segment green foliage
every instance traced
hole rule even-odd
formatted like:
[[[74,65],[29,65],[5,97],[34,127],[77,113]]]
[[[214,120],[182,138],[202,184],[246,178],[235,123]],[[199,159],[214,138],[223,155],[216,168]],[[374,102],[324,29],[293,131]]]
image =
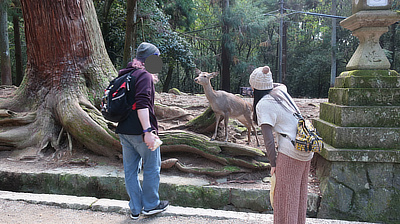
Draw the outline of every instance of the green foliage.
[[[175,67],[176,62],[184,71],[183,79],[179,75],[173,79],[175,84],[165,89],[176,87],[176,84],[183,82],[183,87],[190,87],[192,83],[188,83],[188,78],[192,73],[192,70],[195,66],[193,60],[194,60],[193,55],[191,52],[189,43],[183,38],[179,36],[177,32],[173,31],[169,23],[169,17],[151,0],[149,0],[140,2],[139,7],[143,14],[149,15],[149,19],[143,28],[148,28],[142,30],[145,36],[141,39],[154,43],[159,47],[165,66],[159,77],[161,81],[157,86],[163,85],[168,69]],[[183,91],[190,91],[190,88],[179,88]],[[146,39],[149,35],[150,40]]]
[[[171,24],[171,28],[175,30],[186,31],[184,30],[189,30],[193,25],[196,19],[195,4],[192,0],[179,0],[169,1],[163,0],[162,3],[162,7],[161,7],[165,14],[170,16],[169,23]]]
[[[127,65],[122,65],[123,57],[124,42],[126,26],[126,1],[122,0],[114,0],[109,12],[108,18],[103,18],[106,16],[103,14],[106,0],[98,0],[94,2],[99,22],[101,27],[106,48],[109,56],[111,60],[117,69],[124,67]]]
[[[278,80],[279,13],[279,0],[241,0],[229,1],[229,10],[222,11],[222,1],[196,0],[144,0],[138,2],[138,19],[142,18],[143,22],[137,23],[137,44],[143,41],[153,42],[161,49],[164,68],[159,75],[160,81],[156,87],[159,91],[166,84],[164,89],[177,88],[185,92],[198,93],[203,91],[202,87],[193,82],[194,76],[193,68],[196,67],[203,71],[212,72],[221,72],[221,43],[230,49],[231,92],[238,93],[241,86],[249,86],[248,78],[253,69],[260,66],[269,65],[273,73],[274,81]],[[331,26],[331,18],[315,16],[287,11],[284,18],[287,29],[287,69],[285,82],[293,96],[310,97],[327,97],[330,79],[331,48],[330,44]],[[108,0],[112,3],[106,19],[104,13],[107,0],[94,0],[97,14],[108,54],[117,69],[125,67],[122,62],[126,24],[126,0]],[[337,20],[337,74],[345,71],[345,67],[358,46],[358,39],[352,35],[350,31],[341,27]],[[381,37],[380,41],[392,65],[393,70],[400,71],[400,26],[397,24],[390,27],[388,32]],[[317,0],[285,0],[285,8],[296,10],[326,14],[331,14],[331,1]],[[11,6],[8,11],[10,50],[13,76],[15,76],[15,63],[14,54],[15,48],[12,22],[12,16],[17,15],[20,19],[21,42],[25,41],[21,10],[14,7],[12,2],[8,1]],[[337,0],[337,14],[341,16],[351,16],[351,1],[343,0]],[[219,89],[222,77],[218,76],[212,80],[212,84],[215,89]],[[223,21],[230,26],[229,31],[223,38],[222,29]],[[400,1],[393,1],[392,10],[400,10]],[[23,51],[23,62],[26,63],[26,44],[22,43]],[[172,81],[167,82],[168,75]]]
[[[303,52],[299,51],[298,52],[294,52],[289,63],[292,65],[289,76],[287,77],[288,81],[288,89],[290,93],[298,97],[309,97],[326,98],[328,95],[328,90],[330,86],[330,55],[321,55],[320,53],[324,49],[309,49],[308,51],[304,50]]]
[[[260,66],[269,65],[273,74],[274,80],[278,82],[278,47],[280,39],[279,34],[279,0],[241,0],[229,1],[229,10],[222,11],[222,1],[196,0],[143,0],[138,2],[138,21],[141,17],[144,21],[137,23],[137,45],[144,41],[156,44],[161,49],[164,68],[159,75],[160,81],[156,86],[157,90],[176,88],[184,92],[196,93],[203,92],[202,87],[193,82],[195,75],[193,71],[194,66],[206,72],[221,72],[221,43],[229,48],[231,92],[238,93],[241,86],[249,86],[248,77],[255,68]],[[331,49],[330,42],[332,19],[287,11],[284,18],[287,29],[287,70],[284,82],[295,97],[326,97],[329,87],[330,77]],[[103,32],[103,36],[109,56],[117,69],[125,67],[122,62],[126,24],[126,0],[113,0],[107,18],[103,14],[106,0],[94,0],[99,22]],[[341,27],[337,20],[337,74],[345,71],[345,67],[358,46],[358,39],[352,35],[350,31]],[[398,24],[393,26],[391,32],[385,33],[381,39],[381,45],[385,50],[394,70],[400,70],[400,29]],[[285,8],[324,14],[331,14],[331,1],[317,0],[285,0]],[[351,16],[351,2],[346,0],[337,0],[337,14],[343,16]],[[221,75],[211,80],[214,89],[218,89],[221,82]],[[225,38],[222,33],[223,21],[230,26]],[[21,13],[11,7],[9,11],[9,22],[12,15]],[[393,10],[400,10],[399,1],[393,1]],[[10,52],[13,56],[14,45],[10,44]],[[13,35],[10,31],[10,43],[13,39]],[[20,32],[24,35],[22,22]],[[25,48],[22,58],[26,58]]]
[[[277,12],[278,6],[276,1],[247,1],[241,0],[231,1],[230,10],[223,14],[219,5],[210,5],[206,2],[199,0],[198,4],[199,12],[195,29],[200,31],[195,33],[195,37],[191,36],[190,40],[194,40],[193,49],[197,67],[207,72],[220,71],[220,39],[230,51],[231,67],[231,92],[238,93],[241,86],[249,86],[248,78],[253,69],[260,66],[270,65],[276,82],[278,73],[277,54],[279,39],[279,20]],[[326,18],[296,13],[284,17],[287,28],[287,72],[284,83],[288,85],[290,92],[296,96],[319,97],[326,97],[330,82],[330,50],[331,18]],[[338,43],[338,47],[345,50],[338,50],[338,74],[345,69],[346,65],[357,45],[357,41],[349,32],[339,27],[338,34],[343,34],[344,38]],[[325,1],[313,1],[285,1],[285,7],[297,10],[328,14],[332,3]],[[221,24],[223,20],[230,25],[229,38],[224,39],[221,33],[221,26],[207,26],[203,24]],[[345,13],[350,13],[348,2],[342,1],[339,5],[338,14]],[[214,88],[218,88],[220,76],[211,81]],[[203,92],[201,88],[195,88],[195,92]],[[269,13],[267,17],[264,13]]]

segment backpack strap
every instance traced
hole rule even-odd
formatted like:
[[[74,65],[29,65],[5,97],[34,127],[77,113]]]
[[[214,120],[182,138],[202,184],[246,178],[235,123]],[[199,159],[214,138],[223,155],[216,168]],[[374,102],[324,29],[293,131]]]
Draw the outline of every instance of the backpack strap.
[[[128,93],[130,90],[130,86],[132,78],[134,82],[135,81],[135,77],[133,76],[132,75],[132,74],[139,69],[135,68],[129,72],[127,83],[127,89]]]
[[[293,114],[294,117],[299,120],[302,119],[304,120],[300,112],[294,104],[288,95],[288,94],[281,90],[280,90],[284,95],[287,99],[291,106],[295,111]],[[280,133],[279,134],[286,138],[291,142],[294,147],[295,145],[295,141],[291,139],[288,135]],[[281,106],[285,108],[283,109],[289,110],[282,102],[278,101]]]
[[[281,90],[280,90],[284,95],[287,99],[291,106],[295,111],[295,113],[293,113],[293,117],[294,115],[297,119],[301,120],[299,119],[303,119],[304,121],[304,119],[300,112],[294,104],[293,102],[288,95],[288,94]],[[280,105],[284,106],[283,104]]]

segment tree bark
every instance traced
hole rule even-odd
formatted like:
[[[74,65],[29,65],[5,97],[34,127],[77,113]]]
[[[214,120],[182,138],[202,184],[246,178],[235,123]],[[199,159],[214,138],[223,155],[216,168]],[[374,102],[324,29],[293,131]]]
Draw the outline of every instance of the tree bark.
[[[65,151],[72,150],[71,144],[74,143],[98,154],[111,157],[119,156],[121,149],[120,143],[115,135],[107,126],[106,122],[95,105],[99,105],[103,91],[116,72],[106,52],[100,29],[92,0],[45,0],[39,1],[21,0],[21,4],[24,18],[27,49],[27,65],[25,78],[14,96],[2,102],[0,108],[9,110],[12,114],[5,122],[0,125],[0,149],[20,149],[20,157],[37,157],[43,155],[43,151],[54,151],[53,155],[58,155]],[[26,122],[14,122],[21,119]]]
[[[0,64],[1,72],[1,84],[4,85],[12,85],[11,64],[9,46],[7,15],[8,2],[6,1],[1,1],[0,4],[0,56],[1,66]]]

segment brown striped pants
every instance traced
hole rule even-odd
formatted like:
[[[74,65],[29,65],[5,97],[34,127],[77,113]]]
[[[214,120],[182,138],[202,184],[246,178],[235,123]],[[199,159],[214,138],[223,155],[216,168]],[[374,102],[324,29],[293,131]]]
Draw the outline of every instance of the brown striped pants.
[[[308,186],[308,177],[311,161],[300,161],[287,156],[281,153],[278,153],[276,164],[276,183],[274,197],[274,224],[305,224],[306,220]]]

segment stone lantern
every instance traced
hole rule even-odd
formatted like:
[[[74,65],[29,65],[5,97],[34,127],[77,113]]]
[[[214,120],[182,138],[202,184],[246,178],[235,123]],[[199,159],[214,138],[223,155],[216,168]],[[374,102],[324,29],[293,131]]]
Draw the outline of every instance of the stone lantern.
[[[342,21],[340,25],[347,29],[351,30],[355,36],[359,39],[360,43],[356,51],[349,62],[346,67],[347,70],[366,69],[390,69],[390,64],[384,53],[384,52],[379,44],[379,37],[388,31],[388,26],[400,20],[398,13],[389,10],[391,5],[391,0],[353,0],[353,15]]]
[[[392,0],[352,0],[352,15],[339,24],[345,28],[351,30],[353,35],[361,42],[346,67],[346,71],[336,78],[334,87],[329,89],[329,102],[320,105],[320,118],[312,121],[325,142],[325,147],[321,153],[315,156],[322,197],[318,217],[355,220],[374,222],[400,222],[400,77],[399,73],[390,69],[390,62],[386,57],[379,43],[380,36],[388,31],[388,26],[400,20],[400,12],[394,12],[390,10]]]

